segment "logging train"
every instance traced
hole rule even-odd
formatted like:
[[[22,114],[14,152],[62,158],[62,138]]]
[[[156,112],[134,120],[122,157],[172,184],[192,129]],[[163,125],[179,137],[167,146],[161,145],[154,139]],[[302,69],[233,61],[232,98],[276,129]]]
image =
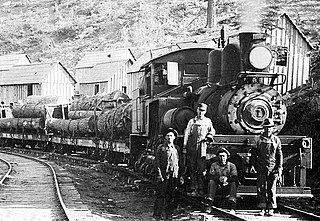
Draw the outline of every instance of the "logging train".
[[[199,102],[205,102],[208,106],[207,116],[211,118],[217,132],[212,143],[208,146],[207,153],[208,163],[213,158],[218,147],[223,146],[227,147],[231,153],[231,159],[237,166],[239,174],[239,183],[238,196],[256,195],[255,182],[255,174],[250,173],[250,150],[255,147],[256,139],[263,130],[262,123],[267,118],[272,118],[276,124],[275,133],[279,134],[286,121],[287,112],[283,98],[273,86],[284,83],[283,77],[279,80],[280,74],[269,72],[269,67],[273,64],[275,52],[265,44],[266,35],[258,33],[245,32],[239,34],[238,42],[227,44],[224,48],[190,47],[170,52],[152,59],[141,66],[139,78],[141,82],[133,90],[131,99],[125,94],[119,91],[104,95],[99,95],[75,99],[71,105],[52,106],[39,103],[12,106],[13,118],[0,120],[0,138],[2,145],[17,145],[40,148],[45,150],[69,154],[78,154],[95,155],[112,163],[126,165],[148,176],[152,179],[153,175],[154,149],[163,139],[161,135],[166,128],[173,127],[179,132],[177,143],[182,147],[183,133],[189,119],[195,116],[195,108]],[[312,167],[312,139],[304,136],[286,135],[279,135],[283,146],[284,160],[284,166],[282,184],[277,190],[278,196],[283,197],[311,197],[311,190],[306,184],[307,169]]]

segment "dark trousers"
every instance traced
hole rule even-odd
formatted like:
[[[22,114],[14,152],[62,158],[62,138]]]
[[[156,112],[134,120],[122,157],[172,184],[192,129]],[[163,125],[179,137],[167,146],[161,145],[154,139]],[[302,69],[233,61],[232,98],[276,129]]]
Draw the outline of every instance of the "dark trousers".
[[[154,206],[154,212],[153,216],[155,217],[159,217],[160,218],[163,211],[164,211],[166,216],[171,216],[176,206],[175,198],[178,185],[178,179],[176,178],[168,177],[170,178],[165,180],[162,182],[157,182],[156,198]]]
[[[187,156],[188,163],[187,161],[187,163],[190,175],[191,180],[190,181],[190,189],[193,190],[203,190],[203,186],[204,186],[203,182],[204,178],[203,172],[205,171],[206,167],[206,159],[205,157],[201,157],[200,152],[199,150],[193,149],[188,149]]]
[[[272,209],[277,207],[276,200],[276,185],[277,177],[272,173],[260,173],[262,174],[258,174],[257,181],[257,207],[262,209],[269,208],[267,209]]]
[[[5,110],[1,110],[2,115],[1,113],[2,117],[2,118],[6,118],[6,111]],[[1,117],[0,116],[0,118],[1,118]]]
[[[218,188],[219,187],[223,189],[221,190],[225,193],[229,194],[229,200],[235,202],[236,202],[237,186],[236,182],[230,182],[228,185],[224,186],[218,182],[213,181],[215,180],[210,180],[208,184],[208,196],[211,197],[214,201],[215,194],[216,196],[216,192]]]

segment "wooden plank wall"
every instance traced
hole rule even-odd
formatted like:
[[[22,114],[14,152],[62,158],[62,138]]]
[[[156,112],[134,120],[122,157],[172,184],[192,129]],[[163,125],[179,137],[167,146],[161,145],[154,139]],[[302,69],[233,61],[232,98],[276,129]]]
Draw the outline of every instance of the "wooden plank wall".
[[[25,100],[28,95],[28,85],[7,85],[3,86],[0,86],[0,100],[5,102],[5,104],[23,102],[25,102]],[[41,86],[38,84],[34,84],[32,85],[33,89],[33,95],[41,95]]]
[[[109,84],[107,80],[106,82],[90,83],[83,83],[79,85],[79,88],[80,94],[84,94],[89,96],[96,95],[94,94],[95,90],[95,85],[99,85],[99,92],[101,92],[105,91],[105,92],[109,91]]]
[[[62,66],[57,63],[47,75],[41,84],[41,95],[57,95],[64,99],[66,101],[71,101],[71,99],[74,94],[74,84],[73,80],[69,74],[62,67]]]
[[[310,59],[309,52],[311,49],[307,41],[303,37],[299,31],[286,15],[280,17],[278,24],[278,28],[273,29],[269,34],[272,36],[268,43],[274,46],[282,46],[288,48],[288,57],[286,66],[281,66],[274,64],[271,68],[272,73],[278,73],[286,75],[286,81],[284,85],[277,86],[277,90],[282,94],[284,94],[289,91],[307,82],[309,78],[310,73]],[[278,82],[278,83],[284,80],[284,77],[281,77]]]
[[[128,93],[127,93],[130,98],[134,99],[133,91],[134,91],[138,89],[142,81],[144,76],[144,72],[142,71],[140,72],[138,72],[128,73],[128,87],[127,89]]]
[[[131,64],[129,60],[125,65],[121,66],[119,70],[108,77],[99,82],[79,83],[79,90],[80,94],[88,95],[90,96],[94,95],[95,89],[95,85],[99,85],[99,92],[103,92],[110,93],[116,90],[118,90],[123,91],[123,87],[127,88],[126,94],[127,93],[130,98],[131,96],[132,91],[128,89],[130,88],[130,83],[128,83],[130,80],[127,75],[127,70]],[[91,70],[92,69],[88,69],[84,68],[82,69],[78,69],[77,72],[80,71],[84,73],[90,74]]]

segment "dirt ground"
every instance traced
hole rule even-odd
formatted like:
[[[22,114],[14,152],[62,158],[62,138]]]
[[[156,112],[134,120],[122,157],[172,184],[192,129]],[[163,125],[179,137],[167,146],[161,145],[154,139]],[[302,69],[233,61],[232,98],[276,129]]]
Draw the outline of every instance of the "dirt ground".
[[[146,221],[152,220],[153,204],[155,199],[153,195],[137,189],[135,186],[129,185],[119,179],[121,178],[100,171],[97,167],[93,166],[89,167],[76,166],[68,164],[59,164],[69,171],[73,179],[76,188],[79,192],[84,203],[88,205],[89,209],[95,214],[110,220],[137,220]]]
[[[79,192],[83,201],[93,213],[102,217],[107,220],[124,221],[122,220],[135,221],[137,220],[142,221],[147,221],[152,220],[153,207],[155,196],[149,192],[139,190],[135,185],[129,185],[118,177],[105,172],[98,166],[87,167],[58,163],[62,166],[69,172],[73,179],[75,187]],[[288,205],[320,215],[319,211],[320,207],[319,194],[316,194],[316,197],[311,199],[285,199],[286,205]],[[175,211],[180,214],[180,219],[177,220],[185,220],[186,214],[185,208],[181,207],[179,211]]]

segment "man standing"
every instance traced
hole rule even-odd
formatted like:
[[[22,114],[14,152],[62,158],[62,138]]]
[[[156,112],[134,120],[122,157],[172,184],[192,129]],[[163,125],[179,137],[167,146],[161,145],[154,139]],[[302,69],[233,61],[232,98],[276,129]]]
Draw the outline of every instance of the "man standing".
[[[1,106],[0,107],[1,113],[0,114],[0,118],[6,118],[6,109],[5,111],[4,101],[1,101]]]
[[[165,142],[157,147],[155,154],[155,164],[157,171],[157,181],[156,200],[155,200],[153,217],[157,220],[160,220],[162,212],[165,212],[166,219],[171,220],[172,216],[175,206],[175,196],[177,188],[178,188],[179,180],[182,168],[182,162],[181,158],[180,149],[174,142],[178,135],[177,131],[170,127],[164,134]]]
[[[257,148],[252,151],[252,162],[257,172],[257,205],[261,210],[259,215],[264,215],[271,216],[275,215],[273,209],[277,207],[276,200],[276,188],[277,180],[281,177],[283,161],[283,156],[281,146],[281,142],[279,138],[273,134],[274,123],[272,119],[266,119],[263,126],[264,127],[264,131],[257,142]]]
[[[190,185],[191,195],[195,196],[198,194],[203,195],[203,181],[206,170],[206,151],[207,147],[206,140],[207,137],[211,137],[216,133],[211,120],[205,116],[207,109],[207,105],[204,103],[199,103],[197,110],[197,116],[189,120],[188,124],[185,130],[183,152],[187,157],[187,165],[190,175]]]
[[[213,163],[212,162],[208,176],[209,180],[208,187],[208,195],[207,199],[211,202],[209,203],[212,204],[214,200],[216,192],[218,188],[224,192],[229,194],[229,197],[228,197],[230,205],[230,213],[235,214],[236,204],[237,185],[238,177],[236,166],[232,163],[228,161],[230,154],[228,150],[224,148],[219,148],[217,155],[219,160]]]

